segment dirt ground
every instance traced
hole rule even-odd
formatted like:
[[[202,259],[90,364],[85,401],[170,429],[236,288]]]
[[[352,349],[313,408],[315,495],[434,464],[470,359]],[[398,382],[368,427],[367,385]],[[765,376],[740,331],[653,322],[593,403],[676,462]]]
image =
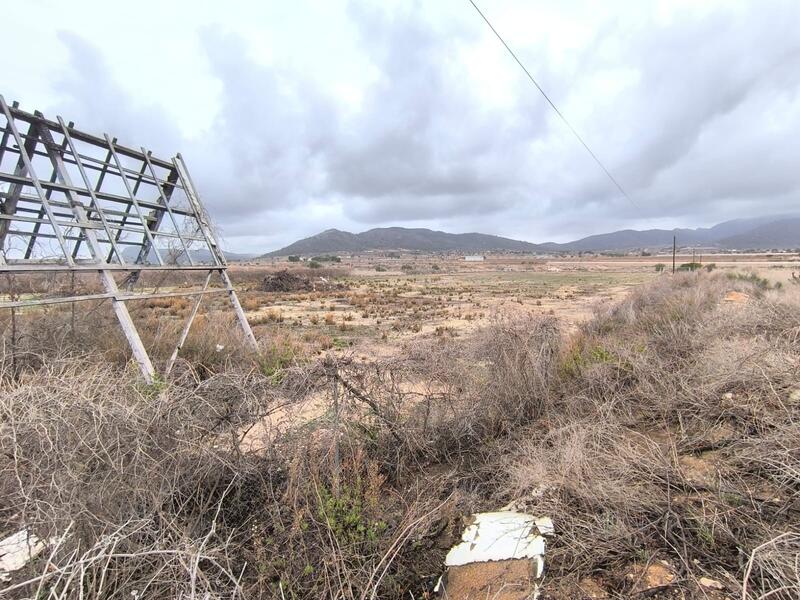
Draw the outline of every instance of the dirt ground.
[[[659,276],[655,266],[662,263],[666,272],[671,270],[672,256],[574,257],[540,258],[522,255],[490,255],[482,262],[468,263],[460,256],[378,253],[346,257],[324,269],[311,269],[304,264],[275,260],[232,266],[232,277],[242,291],[241,298],[257,336],[283,331],[302,341],[312,352],[343,351],[361,353],[364,358],[389,355],[416,339],[433,336],[463,336],[503,314],[526,313],[555,315],[568,331],[590,317],[598,306],[620,299],[631,288]],[[800,275],[800,256],[789,254],[694,255],[695,261],[723,272],[753,272],[773,283],[791,281],[793,273]],[[258,284],[261,272],[283,269],[299,272],[309,279],[311,291],[265,292]],[[676,265],[692,261],[692,254],[676,256]],[[328,285],[333,278],[341,285]]]

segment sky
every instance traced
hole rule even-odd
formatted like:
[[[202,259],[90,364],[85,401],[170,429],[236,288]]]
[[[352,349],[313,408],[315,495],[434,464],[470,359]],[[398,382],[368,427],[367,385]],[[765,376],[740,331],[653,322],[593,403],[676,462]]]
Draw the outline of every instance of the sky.
[[[624,197],[542,97],[467,0],[168,1],[29,0],[6,3],[0,61],[0,93],[27,109],[75,121],[79,129],[118,136],[120,143],[171,156],[181,151],[228,251],[265,253],[331,227],[356,232],[383,226],[426,227],[455,233],[477,231],[535,242],[564,241],[617,229],[708,226],[728,219],[799,211],[800,187],[800,1],[587,1],[475,0],[484,13],[578,133],[627,192]]]

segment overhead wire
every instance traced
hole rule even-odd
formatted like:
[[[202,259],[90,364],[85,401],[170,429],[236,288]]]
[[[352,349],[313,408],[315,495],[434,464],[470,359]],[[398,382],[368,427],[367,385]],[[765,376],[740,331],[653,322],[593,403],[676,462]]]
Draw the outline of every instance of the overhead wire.
[[[553,110],[568,128],[613,184],[626,199],[633,204],[636,204],[609,170],[592,150],[555,104],[537,81],[500,34],[473,0],[468,0],[472,5],[494,34],[517,63],[544,98]]]

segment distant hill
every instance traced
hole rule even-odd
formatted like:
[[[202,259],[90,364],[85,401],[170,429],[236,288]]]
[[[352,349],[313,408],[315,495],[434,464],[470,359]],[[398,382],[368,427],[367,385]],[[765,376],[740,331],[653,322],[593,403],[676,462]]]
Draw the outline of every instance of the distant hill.
[[[674,235],[680,246],[700,246],[731,250],[760,249],[787,249],[800,248],[800,217],[785,215],[770,216],[727,221],[708,228],[663,230],[665,229],[639,230],[623,230],[610,233],[595,235],[562,244],[550,243],[541,244],[540,248],[546,251],[619,251],[639,249],[655,249],[671,247]]]
[[[295,255],[311,255],[327,253],[354,253],[379,250],[400,250],[430,252],[455,252],[474,253],[496,251],[537,252],[622,251],[642,249],[657,250],[671,247],[674,235],[680,247],[693,246],[731,250],[762,249],[789,249],[800,248],[800,215],[776,215],[727,221],[709,228],[679,229],[623,230],[590,236],[567,243],[550,242],[538,244],[491,235],[477,233],[453,234],[425,229],[410,229],[398,227],[372,229],[358,234],[332,229],[298,241],[286,247],[264,255],[268,257]]]
[[[433,252],[455,251],[462,252],[512,251],[527,252],[536,252],[539,248],[535,244],[492,235],[476,233],[454,234],[426,229],[410,229],[398,227],[378,228],[356,234],[335,229],[330,229],[311,237],[300,240],[286,247],[264,255],[266,257],[296,255],[311,255],[324,253],[361,252],[373,250],[399,250]]]
[[[198,264],[204,264],[212,262],[209,250],[190,250],[193,261]],[[248,260],[257,257],[257,254],[246,254],[223,251],[224,256],[228,262],[234,262]],[[139,248],[130,246],[121,251],[126,261],[132,262],[136,260],[138,256]],[[148,258],[148,262],[155,264],[157,260],[155,253],[151,250]],[[189,264],[184,255],[178,258],[179,264]]]
[[[746,249],[751,248],[800,248],[800,217],[792,217],[760,225],[747,231],[726,237],[719,241],[721,247]]]

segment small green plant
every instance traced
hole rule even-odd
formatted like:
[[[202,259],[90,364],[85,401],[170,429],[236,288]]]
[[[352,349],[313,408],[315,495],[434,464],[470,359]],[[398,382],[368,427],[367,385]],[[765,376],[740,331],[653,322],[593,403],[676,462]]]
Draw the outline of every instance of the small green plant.
[[[277,340],[259,355],[258,362],[262,373],[276,380],[276,382],[280,380],[284,369],[293,363],[296,357],[296,348],[287,340]]]
[[[382,265],[378,264],[380,265],[376,265],[375,270],[377,272],[383,272],[387,271],[387,268]]]
[[[714,263],[709,263],[704,266],[706,271],[710,272],[716,269],[716,264]]]
[[[317,262],[319,261],[311,260],[313,261],[308,262],[308,267],[313,269],[317,269],[322,267],[321,263]]]
[[[332,346],[338,349],[345,349],[351,346],[351,342],[344,338],[334,337],[332,340]]]
[[[300,256],[295,255],[291,255],[289,256],[288,257],[288,261],[291,262],[300,262]]]
[[[615,359],[614,354],[609,351],[601,346],[596,346],[591,350],[590,355],[591,359],[595,362],[604,363],[613,362]]]
[[[660,273],[664,271],[666,267],[667,266],[663,263],[657,263],[655,266],[655,271],[658,273]]]
[[[153,381],[150,384],[142,382],[138,383],[143,396],[150,398],[155,398],[167,389],[167,385],[163,378],[157,373],[153,375]]]
[[[337,497],[325,487],[320,487],[319,504],[317,514],[318,518],[325,523],[339,543],[345,542],[355,544],[374,543],[387,528],[387,524],[381,520],[370,520],[365,513],[360,487],[357,482],[354,486],[344,485]]]
[[[569,377],[576,377],[580,375],[582,368],[586,365],[586,361],[583,355],[584,349],[584,342],[579,339],[568,351],[564,356],[559,368],[562,375]]]

